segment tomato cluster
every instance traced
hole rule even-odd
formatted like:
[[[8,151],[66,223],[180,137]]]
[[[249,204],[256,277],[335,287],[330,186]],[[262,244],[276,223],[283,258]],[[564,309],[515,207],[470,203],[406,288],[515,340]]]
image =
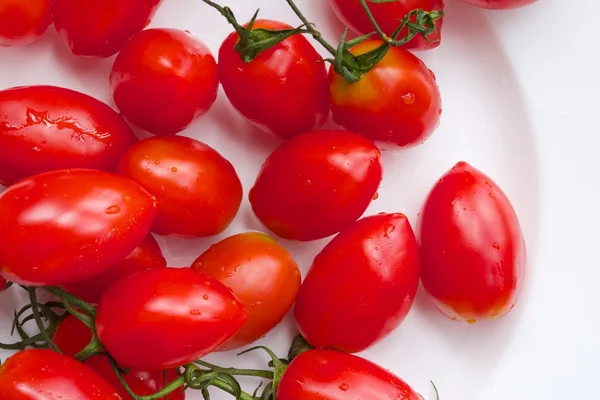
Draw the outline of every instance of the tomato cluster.
[[[117,400],[152,395],[166,399],[185,399],[185,388],[203,390],[214,385],[240,398],[257,398],[242,392],[233,374],[272,378],[261,398],[354,400],[422,398],[408,384],[379,366],[354,355],[385,338],[402,323],[410,311],[420,282],[438,309],[453,319],[469,323],[501,317],[515,306],[524,280],[526,251],[518,218],[507,196],[489,176],[461,161],[437,181],[425,200],[415,232],[406,215],[395,212],[364,216],[385,175],[379,144],[387,142],[402,147],[419,145],[435,131],[442,115],[441,98],[434,73],[409,50],[435,49],[441,39],[443,0],[330,0],[338,16],[359,35],[375,30],[380,37],[360,38],[334,49],[309,23],[297,28],[279,21],[255,19],[241,26],[228,8],[202,0],[225,15],[235,30],[221,44],[217,60],[197,37],[176,29],[145,29],[162,0],[0,0],[0,46],[26,45],[44,33],[52,21],[73,55],[116,57],[108,82],[118,113],[99,100],[69,89],[51,86],[14,87],[0,91],[0,184],[8,187],[0,196],[0,293],[11,281],[29,290],[31,315],[41,332],[33,338],[22,332],[19,312],[14,325],[23,338],[23,349],[0,365],[0,398],[8,400],[60,399]],[[209,111],[221,84],[232,107],[253,126],[284,141],[266,159],[247,196],[254,214],[270,234],[244,231],[215,243],[190,265],[168,265],[154,235],[203,238],[224,233],[238,214],[245,193],[235,168],[218,150],[179,133]],[[300,333],[285,361],[270,353],[274,372],[215,367],[199,359],[212,352],[239,349],[258,341],[282,321],[295,304],[293,315]],[[278,239],[311,241],[334,236],[314,260],[303,282],[298,265]],[[509,8],[529,4],[532,0],[463,0],[487,8]],[[64,316],[50,310],[57,304],[37,302],[36,289],[58,295]],[[308,32],[333,54],[329,71],[323,58],[305,36]],[[153,135],[139,141],[128,124],[133,124]],[[330,114],[340,129],[322,129]],[[48,318],[51,326],[43,327],[40,314]]]

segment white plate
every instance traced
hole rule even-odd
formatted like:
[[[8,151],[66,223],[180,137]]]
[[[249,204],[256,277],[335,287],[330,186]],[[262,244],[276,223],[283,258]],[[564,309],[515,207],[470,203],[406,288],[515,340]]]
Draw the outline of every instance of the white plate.
[[[385,174],[379,197],[366,212],[399,211],[406,213],[415,225],[418,209],[432,183],[456,162],[463,159],[490,175],[509,195],[519,215],[527,241],[529,265],[526,288],[519,305],[508,317],[493,323],[466,326],[446,319],[434,310],[421,293],[413,310],[402,326],[388,338],[363,354],[404,378],[428,399],[434,398],[429,380],[435,381],[444,400],[565,399],[598,399],[594,383],[600,351],[600,341],[597,284],[600,272],[596,249],[600,238],[597,200],[600,136],[597,120],[600,79],[594,14],[600,12],[600,5],[592,0],[580,0],[576,9],[571,1],[543,0],[529,8],[507,12],[480,11],[455,0],[448,0],[442,45],[437,50],[418,54],[437,75],[443,98],[443,112],[441,128],[423,145],[410,151],[385,151]],[[51,28],[41,41],[27,48],[0,49],[0,89],[19,85],[50,84],[68,87],[94,96],[112,105],[107,81],[112,61],[76,58],[69,53]],[[277,146],[277,140],[257,133],[236,114],[222,93],[210,113],[184,132],[216,148],[234,164],[248,192],[265,157]],[[152,27],[171,27],[190,30],[215,52],[231,28],[215,11],[196,0],[167,0],[154,19]],[[186,266],[214,241],[240,231],[263,229],[253,216],[245,199],[241,212],[226,233],[215,238],[199,240],[161,239],[170,266]],[[259,6],[262,17],[279,19],[295,24],[296,19],[283,0],[224,0],[244,23]],[[337,41],[342,28],[330,11],[326,0],[299,0],[299,4],[330,40]],[[22,300],[15,289],[0,295],[0,340],[7,342],[13,310]],[[283,355],[296,329],[290,317],[261,342]],[[305,272],[325,241],[308,244],[284,242]],[[260,354],[236,357],[232,354],[210,355],[209,359],[224,365],[259,366],[267,360]],[[189,393],[188,399],[199,399],[200,395]],[[226,399],[215,391],[215,399]]]

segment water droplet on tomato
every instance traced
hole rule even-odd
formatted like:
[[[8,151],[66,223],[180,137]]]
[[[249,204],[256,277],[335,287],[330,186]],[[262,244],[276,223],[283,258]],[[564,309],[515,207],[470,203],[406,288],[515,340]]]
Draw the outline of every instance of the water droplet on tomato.
[[[305,184],[306,186],[310,186],[312,182],[310,181],[312,180],[306,180]]]
[[[121,210],[121,208],[117,205],[113,205],[106,208],[105,213],[108,214],[116,214],[120,212]]]
[[[408,92],[401,96],[401,97],[404,104],[409,105],[409,106],[414,104],[416,99],[415,96],[415,94],[411,92]]]
[[[209,298],[209,296],[207,295],[203,295],[203,299],[206,300],[210,299]]]
[[[153,162],[157,165],[161,164],[160,163],[160,160],[156,160]]]
[[[146,173],[151,174],[152,174],[152,170],[148,168],[145,169]]]
[[[490,192],[488,195],[490,198],[494,199],[494,195]]]
[[[41,150],[41,148],[39,146],[35,146],[31,149],[37,152],[40,152]]]
[[[339,387],[339,389],[343,391],[347,391],[349,389],[349,385],[345,383],[342,383]]]
[[[429,70],[430,76],[434,79],[436,79],[436,76],[434,72],[430,69]]]
[[[201,314],[200,310],[196,309],[191,309],[193,310],[190,310],[189,314],[193,316],[200,316]]]
[[[442,115],[442,111],[443,112],[441,107],[438,112],[438,115]]]
[[[469,324],[473,324],[476,323],[476,320],[474,319],[469,319],[471,320],[467,320],[468,325]]]
[[[124,203],[129,203],[131,201],[131,197],[127,195],[123,196],[123,199]]]
[[[184,30],[185,33],[190,34],[192,33],[188,30]]]
[[[500,249],[500,247],[499,243],[495,242],[492,244],[492,247],[498,250]]]
[[[177,172],[177,168],[176,167],[172,167],[171,170],[174,174],[175,173]]]
[[[373,200],[377,200],[379,198],[379,194],[380,193],[376,192],[373,197]]]

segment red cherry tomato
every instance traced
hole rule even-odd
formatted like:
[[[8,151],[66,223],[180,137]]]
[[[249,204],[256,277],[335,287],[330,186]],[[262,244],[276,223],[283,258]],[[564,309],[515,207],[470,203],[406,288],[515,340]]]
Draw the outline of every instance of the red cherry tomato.
[[[419,281],[419,252],[415,236],[407,218],[401,214],[381,214],[362,219],[333,239],[316,258],[300,289],[295,308],[295,316],[300,332],[314,346],[353,352],[362,351],[386,336],[404,320],[413,303]]]
[[[422,400],[421,396],[417,393],[404,381],[383,368],[365,359],[345,353],[329,350],[311,350],[301,354],[292,361],[284,374],[278,387],[277,398],[288,400],[367,400],[381,399]]]
[[[211,276],[229,287],[239,298],[249,311],[249,317],[243,328],[219,350],[228,350],[238,348],[254,342],[264,336],[280,322],[293,305],[301,283],[301,278],[298,266],[286,250],[270,237],[261,233],[251,232],[232,236],[213,245],[192,263],[192,268]]]
[[[486,175],[464,162],[460,162],[439,180],[430,193],[421,212],[420,229],[420,242],[422,262],[422,280],[424,288],[434,297],[437,307],[451,318],[471,322],[499,317],[507,313],[517,300],[525,273],[526,250],[518,219],[509,200],[499,187]]]
[[[479,7],[489,9],[494,9],[501,10],[512,9],[526,6],[532,4],[538,0],[462,0],[463,2]]]
[[[339,131],[315,131],[296,136],[275,150],[264,163],[254,186],[250,192],[249,197],[254,212],[264,225],[276,234],[287,239],[306,241],[324,238],[339,232],[348,227],[362,215],[375,195],[382,178],[381,154],[372,142],[353,132]]]
[[[92,337],[91,331],[81,322],[78,319],[71,315],[64,320],[58,327],[53,337],[53,341],[62,352],[66,355],[72,357],[86,346],[91,341]],[[163,389],[165,379],[163,371],[152,371],[130,370],[122,376],[136,395],[141,396],[151,395]],[[125,390],[115,374],[107,357],[103,356],[95,356],[86,360],[85,364],[105,379],[115,387],[119,395],[124,399],[130,399],[132,398]],[[177,391],[160,400],[181,400],[185,399],[185,392]],[[178,377],[178,371],[175,369],[171,369],[166,372],[167,382],[171,382]]]
[[[174,29],[148,29],[137,34],[124,46],[117,57],[110,76],[110,83],[115,104],[127,120],[149,132],[158,135],[171,135],[182,131],[195,119],[205,114],[216,100],[219,81],[216,62],[210,51],[204,44],[187,32]]]
[[[125,121],[109,106],[90,96],[68,89],[50,86],[30,86],[9,89],[0,91],[0,184],[10,185],[26,177],[53,170],[73,168],[83,168],[113,171],[124,152],[138,140]]]
[[[85,281],[64,285],[63,288],[70,293],[83,300],[90,303],[98,303],[102,295],[113,283],[126,276],[145,270],[151,269],[166,268],[167,263],[157,242],[149,233],[144,239],[126,259],[102,274],[96,275]]]
[[[217,349],[236,334],[247,320],[248,313],[243,305],[228,288],[213,278],[195,271],[190,268],[168,268],[145,271],[123,278],[110,287],[105,293],[100,302],[97,310],[96,327],[99,338],[120,365],[138,369],[155,370],[174,368],[194,361]]]
[[[81,56],[109,57],[117,53],[130,38],[147,26],[157,10],[162,0],[54,0],[53,7],[54,24],[63,41],[70,49],[73,54]]]
[[[122,400],[114,387],[88,367],[73,359],[50,350],[31,349],[21,351],[8,358],[0,367],[0,398],[4,400],[48,400],[53,399],[102,400]]]
[[[126,178],[106,172],[90,170],[61,170],[33,176],[12,186],[0,196],[0,269],[5,277],[17,283],[27,285],[60,285],[84,280],[107,270],[125,258],[143,240],[149,229],[156,213],[155,199],[136,183]]]
[[[372,140],[388,142],[401,146],[415,145],[424,142],[439,125],[441,110],[441,100],[439,90],[434,75],[421,60],[408,51],[397,47],[392,47],[381,61],[371,70],[363,75],[362,80],[351,84],[331,68],[330,73],[330,87],[333,118],[335,122],[345,128],[362,134]],[[380,46],[382,42],[377,40],[369,40],[353,47],[350,51],[357,55],[363,54]]]
[[[158,199],[158,215],[152,227],[153,232],[162,235],[173,235],[203,237],[219,234],[227,228],[239,210],[243,194],[242,185],[233,166],[217,152],[207,145],[191,138],[179,136],[155,137],[142,140],[131,148],[122,159],[118,168],[118,172],[139,183]]]
[[[326,66],[319,54],[303,35],[295,35],[262,52],[249,63],[245,63],[235,48],[240,36],[234,31],[221,45],[219,53],[219,69],[222,85],[229,100],[239,113],[258,129],[275,135],[283,139],[288,139],[300,133],[320,128],[326,122],[329,112],[329,99]],[[256,20],[252,29],[284,30],[293,28],[285,23],[269,20]]]
[[[25,45],[33,42],[39,38],[47,29],[52,22],[51,11],[51,0],[0,0],[0,47],[20,45]]]
[[[398,0],[398,1],[375,3],[376,2],[367,1],[370,10],[383,32],[390,35],[395,31],[400,24],[400,21],[411,11],[415,9],[422,9],[426,11],[443,10],[444,6],[443,0]],[[331,4],[338,17],[349,27],[359,34],[363,35],[373,32],[374,28],[362,6],[360,0],[331,0]],[[436,32],[429,35],[427,41],[420,35],[416,36],[402,47],[406,49],[425,50],[437,47],[440,43],[443,18],[436,20]],[[401,38],[405,36],[407,31],[403,29],[398,37]]]

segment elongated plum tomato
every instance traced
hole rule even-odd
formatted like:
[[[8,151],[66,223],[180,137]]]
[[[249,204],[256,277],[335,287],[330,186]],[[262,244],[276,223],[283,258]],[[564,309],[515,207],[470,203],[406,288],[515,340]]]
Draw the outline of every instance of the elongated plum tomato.
[[[538,0],[461,0],[464,2],[481,8],[502,10],[511,9],[522,7],[532,4]]]
[[[53,0],[53,14],[55,26],[63,41],[69,48],[73,54],[80,56],[109,57],[117,53],[129,39],[149,24],[162,1],[163,0]]]
[[[441,112],[441,98],[434,74],[421,60],[408,51],[397,47],[392,47],[381,61],[371,70],[363,75],[361,80],[352,84],[330,68],[330,86],[333,120],[338,124],[347,129],[358,132],[372,140],[392,143],[403,147],[422,143],[432,134],[439,124]],[[380,46],[383,42],[376,40],[368,40],[349,49],[355,55],[363,54]]]
[[[430,193],[422,209],[419,231],[422,262],[422,282],[425,289],[435,300],[437,307],[451,318],[472,323],[476,321],[497,318],[507,313],[514,305],[521,290],[525,272],[526,254],[524,241],[518,219],[509,200],[499,187],[488,177],[465,162],[460,162],[440,179]]]
[[[319,54],[303,35],[293,35],[280,43],[260,53],[251,62],[246,63],[235,49],[240,36],[234,31],[221,45],[219,53],[219,69],[222,86],[229,100],[236,110],[253,125],[259,129],[286,140],[300,133],[320,128],[326,122],[329,112],[329,97],[326,66]],[[252,29],[283,30],[294,29],[285,23],[269,20],[256,20]]]
[[[62,352],[66,355],[72,357],[86,346],[92,339],[92,333],[83,323],[71,315],[63,321],[59,325],[53,337],[53,341]],[[151,395],[163,389],[165,385],[165,371],[128,370],[123,376],[127,383],[136,395],[141,396]],[[114,386],[122,399],[130,399],[132,398],[126,391],[120,382],[112,368],[110,362],[106,356],[100,355],[86,359],[84,363]],[[170,394],[167,399],[166,397],[158,400],[181,400],[185,399],[185,392],[181,391],[177,391]],[[166,378],[167,382],[171,382],[179,376],[177,369],[170,369],[166,371]]]
[[[49,171],[72,168],[81,168],[113,171],[122,155],[137,139],[122,117],[107,105],[94,98],[79,92],[54,86],[31,86],[13,88],[0,91],[0,184],[10,185],[26,177]]]
[[[110,77],[110,83],[115,104],[128,121],[155,135],[173,135],[183,130],[195,119],[203,115],[210,109],[216,98],[219,81],[216,61],[206,46],[191,34],[177,29],[148,29],[137,34],[125,45],[116,58]]]
[[[167,264],[158,243],[149,233],[144,239],[133,251],[133,252],[122,261],[105,272],[94,276],[87,280],[62,286],[66,291],[87,302],[97,304],[108,287],[121,278],[144,270],[151,269],[166,268]]]
[[[287,251],[268,235],[255,232],[248,232],[229,237],[213,245],[193,262],[192,268],[213,277],[227,286],[236,294],[249,311],[249,318],[240,331],[219,350],[227,350],[242,347],[263,337],[280,322],[293,305],[301,283],[301,276],[297,265]]]
[[[346,229],[364,213],[377,191],[382,178],[381,154],[372,142],[353,132],[335,131],[316,131],[298,135],[279,147],[267,158],[249,195],[250,203],[255,214],[266,227],[279,236],[288,239],[306,241],[321,239]]]
[[[376,399],[421,400],[424,399],[417,393],[404,381],[387,370],[365,359],[353,355],[331,350],[322,350],[318,349],[305,352],[296,357],[290,364],[283,376],[278,387],[277,398],[288,400],[372,400]]]
[[[404,320],[413,303],[419,281],[419,252],[415,236],[408,220],[403,214],[379,214],[375,216],[363,218],[334,238],[315,259],[300,289],[295,308],[295,317],[300,333],[314,346],[350,352],[362,351],[386,336]]]
[[[179,136],[149,138],[141,141],[129,149],[119,164],[118,171],[141,185],[158,199],[158,214],[152,227],[153,232],[162,235],[173,235],[199,237],[216,235],[225,230],[231,223],[238,211],[242,200],[243,190],[238,175],[230,162],[209,146],[191,138]]]
[[[50,350],[40,349],[30,349],[21,351],[6,359],[0,368],[0,398],[4,400],[74,399],[83,400],[122,400],[113,386],[87,366],[74,359]]]
[[[27,178],[12,186],[0,196],[0,269],[5,277],[16,283],[33,286],[61,285],[88,279],[107,270],[127,257],[146,236],[156,213],[155,199],[139,185],[129,179],[107,172],[80,169],[54,171]]]
[[[192,362],[219,348],[239,331],[248,318],[248,312],[244,306],[226,286],[211,277],[188,268],[167,268],[145,271],[123,278],[110,287],[105,293],[100,302],[97,310],[96,327],[100,340],[120,365],[138,369],[155,370],[169,369]]]
[[[383,32],[390,35],[398,28],[402,19],[411,11],[415,9],[422,9],[426,11],[443,10],[444,6],[443,0],[399,0],[378,3],[367,1],[369,8]],[[348,26],[357,33],[362,35],[371,33],[374,29],[372,24],[362,6],[360,0],[329,0],[337,16]],[[442,17],[435,22],[436,31],[428,36],[426,41],[420,34],[416,36],[407,43],[401,46],[406,49],[423,50],[431,49],[436,47],[440,44],[443,19]],[[400,33],[398,38],[402,38],[406,36],[407,31],[405,27]]]
[[[51,0],[0,0],[0,47],[25,45],[33,42],[39,38],[47,29],[52,22],[51,13]]]

